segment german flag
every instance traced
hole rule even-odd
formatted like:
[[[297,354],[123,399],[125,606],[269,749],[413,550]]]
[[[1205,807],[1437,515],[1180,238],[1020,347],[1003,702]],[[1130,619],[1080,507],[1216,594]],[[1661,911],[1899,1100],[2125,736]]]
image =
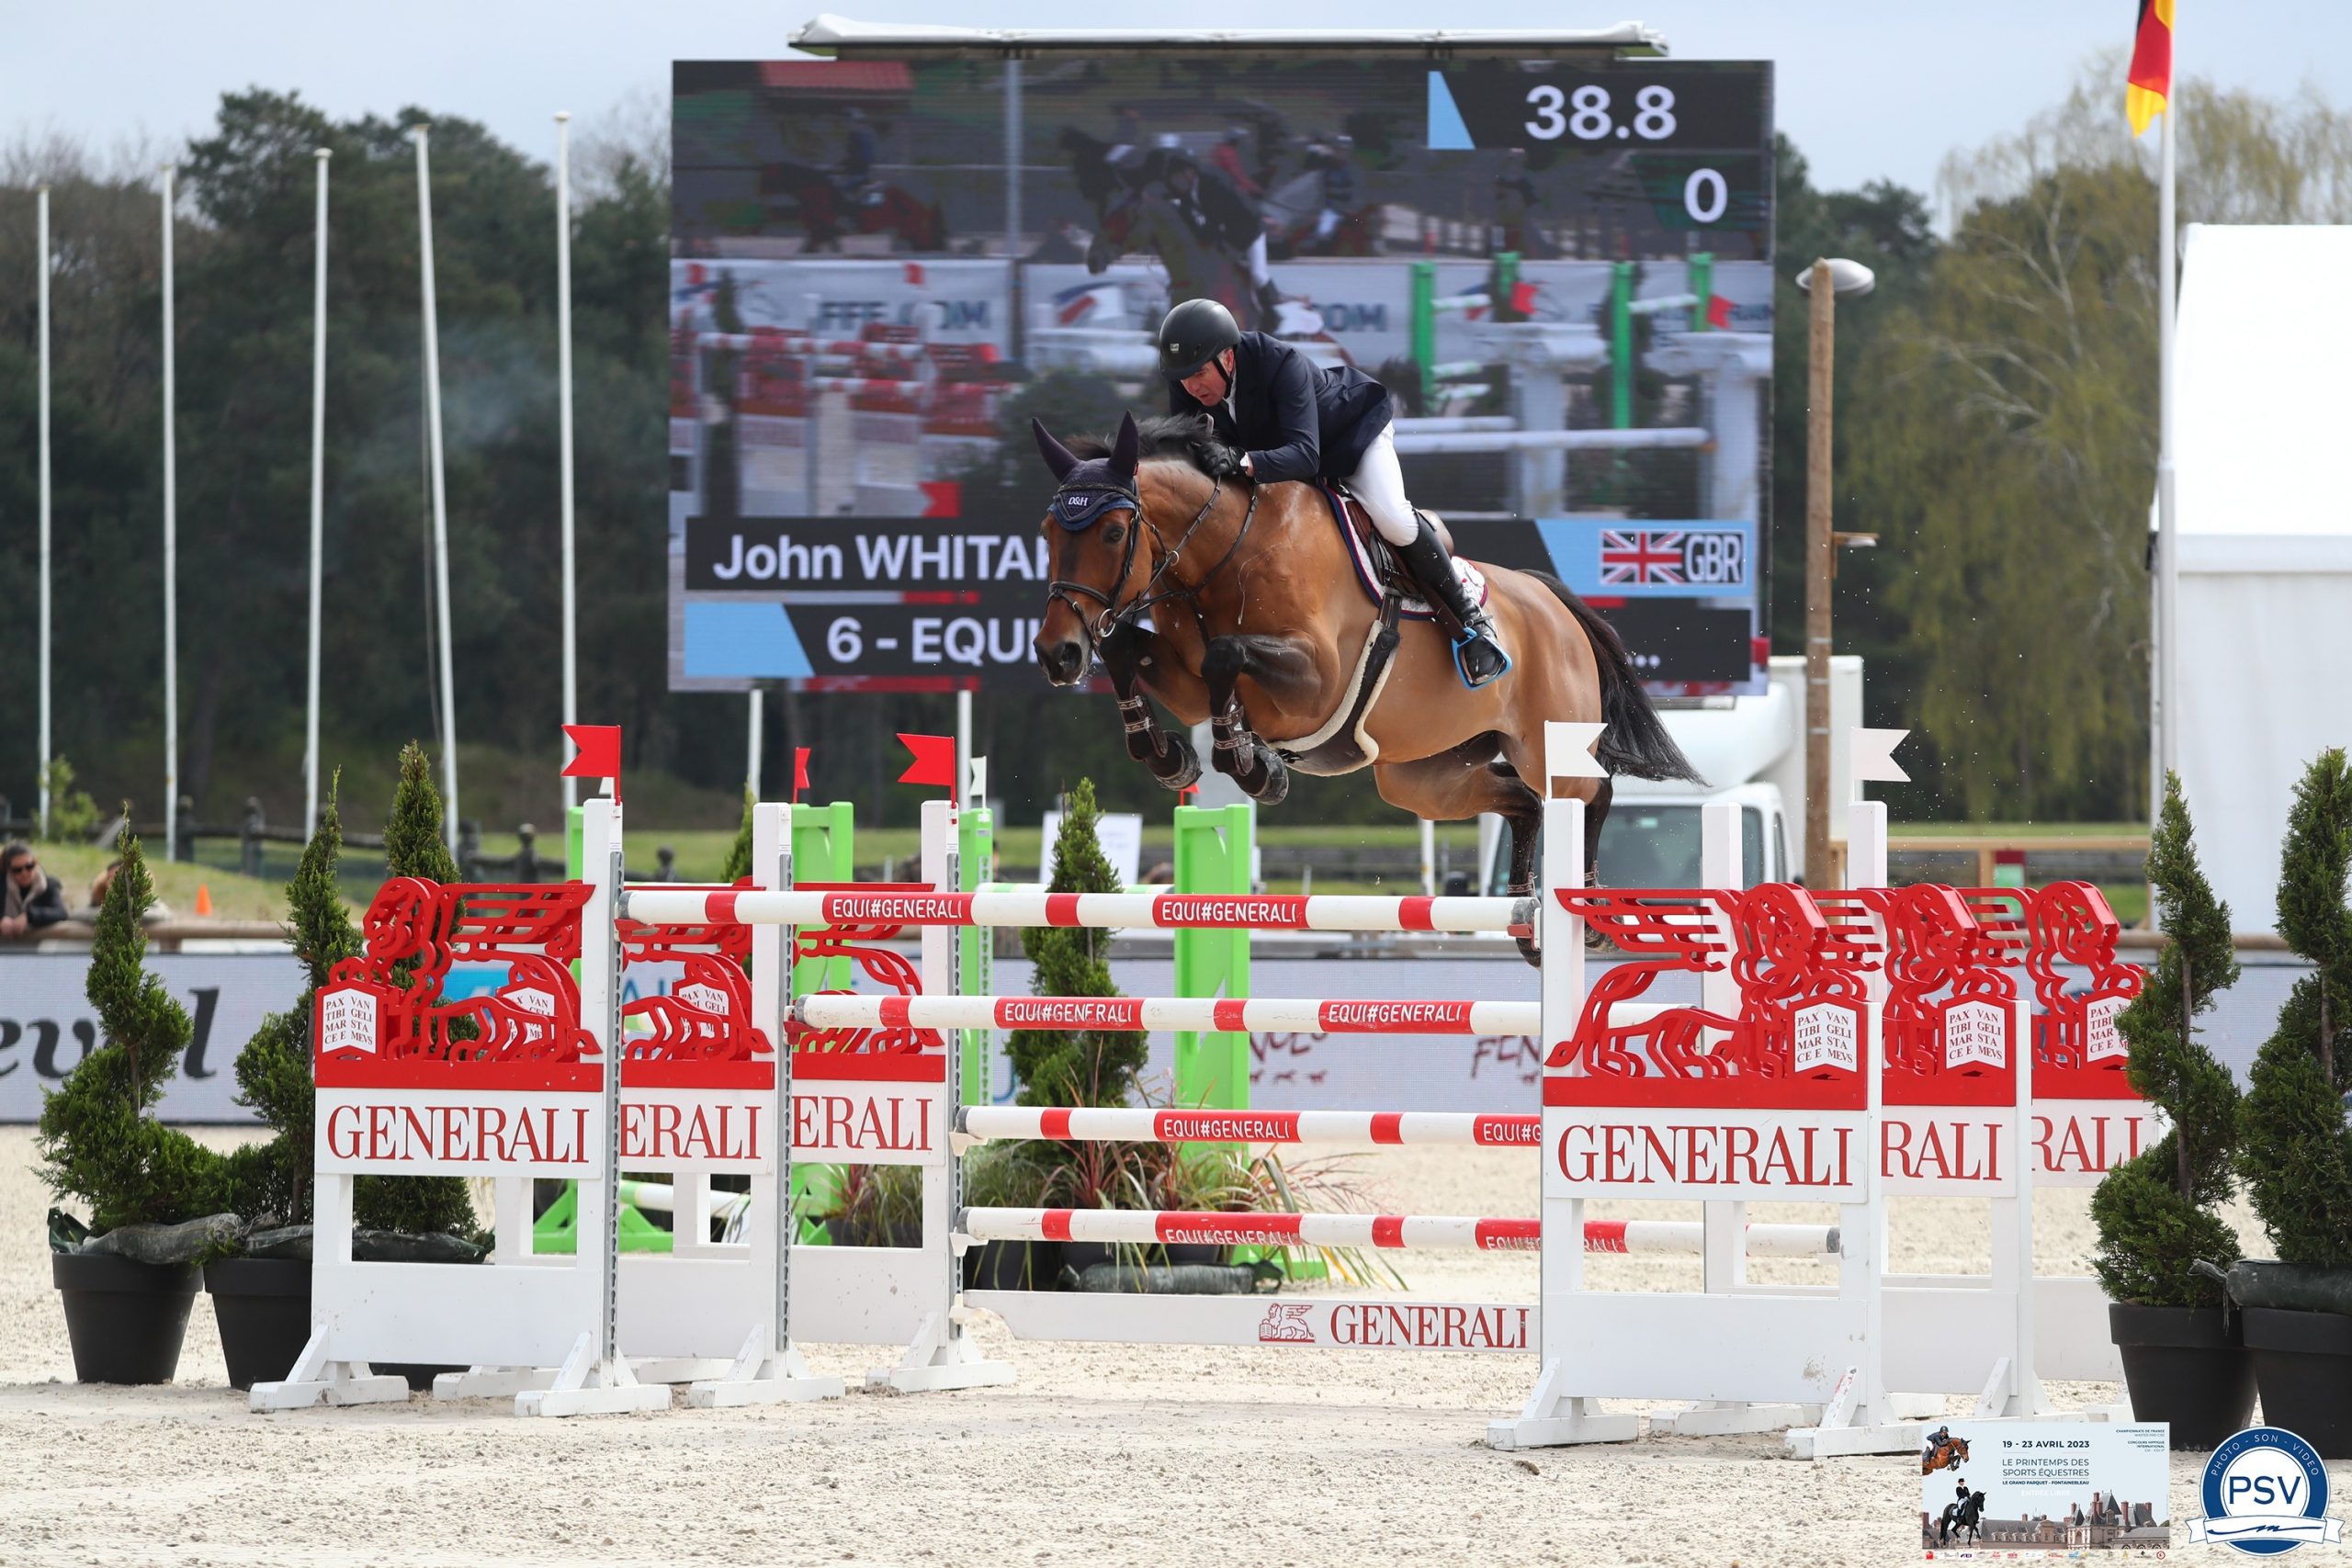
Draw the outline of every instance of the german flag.
[[[2144,131],[2154,116],[2166,109],[2171,84],[2174,0],[2139,0],[2137,28],[2128,76],[2127,112],[2135,136]]]

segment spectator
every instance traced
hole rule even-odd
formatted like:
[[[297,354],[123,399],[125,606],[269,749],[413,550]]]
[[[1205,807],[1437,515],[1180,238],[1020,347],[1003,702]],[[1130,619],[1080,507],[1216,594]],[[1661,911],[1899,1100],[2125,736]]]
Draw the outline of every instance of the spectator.
[[[122,862],[119,859],[110,863],[94,878],[88,893],[88,908],[78,917],[95,923],[113,880],[121,869]],[[142,923],[153,924],[175,918],[170,907],[160,898],[153,898],[142,918]]]
[[[14,841],[0,851],[0,939],[21,939],[67,918],[62,882],[43,870],[29,845]]]

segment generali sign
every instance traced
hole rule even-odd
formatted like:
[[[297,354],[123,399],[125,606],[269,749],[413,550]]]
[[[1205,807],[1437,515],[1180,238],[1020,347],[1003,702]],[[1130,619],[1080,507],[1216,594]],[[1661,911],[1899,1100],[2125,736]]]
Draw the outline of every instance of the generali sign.
[[[1553,1177],[1573,1197],[1617,1196],[1707,1200],[1861,1201],[1867,1196],[1871,1154],[1863,1134],[1863,1118],[1838,1111],[1554,1107],[1544,1112],[1544,1140]]]
[[[484,1073],[442,1067],[421,1071],[385,1063],[322,1062],[315,1138],[319,1169],[355,1173],[425,1175],[500,1173],[580,1179],[601,1173],[605,1143],[600,1071],[591,1063]],[[797,1057],[792,1111],[794,1157],[842,1164],[937,1165],[944,1159],[946,1112],[944,1055],[802,1054]],[[628,1063],[623,1069],[620,1151],[621,1168],[763,1174],[777,1160],[775,1096],[771,1070],[764,1064],[720,1063],[715,1071],[686,1065]],[[639,1074],[662,1077],[660,1083],[631,1082]],[[703,1073],[729,1081],[694,1083]]]

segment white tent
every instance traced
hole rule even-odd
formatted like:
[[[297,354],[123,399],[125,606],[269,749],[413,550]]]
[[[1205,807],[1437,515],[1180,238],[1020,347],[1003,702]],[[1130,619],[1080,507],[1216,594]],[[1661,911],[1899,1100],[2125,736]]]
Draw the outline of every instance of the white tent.
[[[2187,234],[2177,321],[2176,491],[2178,525],[2178,761],[2204,867],[2240,932],[2274,931],[2279,847],[2294,784],[2312,758],[2329,746],[2352,746],[2352,492],[2343,477],[2352,434],[2346,391],[2352,363],[2352,316],[2330,302],[2340,280],[2352,276],[2352,227],[2191,226]]]

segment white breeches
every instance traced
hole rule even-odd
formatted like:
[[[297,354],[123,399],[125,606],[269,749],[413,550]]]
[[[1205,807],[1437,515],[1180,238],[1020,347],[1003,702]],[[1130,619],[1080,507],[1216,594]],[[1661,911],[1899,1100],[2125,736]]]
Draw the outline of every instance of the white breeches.
[[[1253,284],[1261,288],[1271,281],[1268,266],[1266,237],[1261,231],[1252,242],[1246,254],[1247,267]]]
[[[1385,428],[1366,451],[1357,470],[1344,481],[1372,519],[1380,535],[1391,544],[1401,547],[1411,542],[1419,529],[1416,513],[1407,495],[1391,429]]]

